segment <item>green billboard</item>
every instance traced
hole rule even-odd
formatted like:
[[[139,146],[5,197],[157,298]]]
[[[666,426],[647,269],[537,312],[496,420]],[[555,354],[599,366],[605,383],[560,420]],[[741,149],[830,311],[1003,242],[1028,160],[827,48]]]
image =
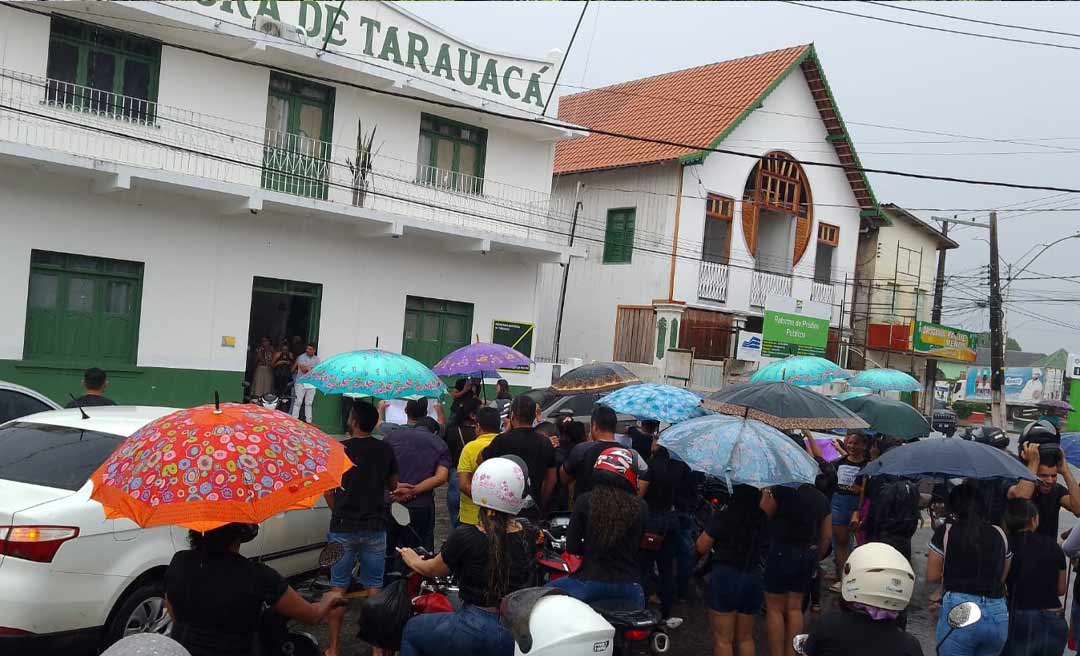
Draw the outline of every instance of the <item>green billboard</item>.
[[[804,355],[825,356],[829,331],[829,319],[782,312],[766,309],[763,318],[762,345],[761,356],[772,358],[782,358],[791,355]]]

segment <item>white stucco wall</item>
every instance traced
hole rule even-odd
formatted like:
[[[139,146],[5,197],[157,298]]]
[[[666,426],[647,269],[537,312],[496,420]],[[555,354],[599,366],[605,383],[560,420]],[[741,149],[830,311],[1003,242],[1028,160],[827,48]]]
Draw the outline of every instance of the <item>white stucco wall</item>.
[[[499,253],[449,253],[446,245],[407,235],[400,239],[364,239],[350,226],[266,212],[221,216],[218,206],[145,188],[109,195],[91,195],[86,179],[0,166],[0,193],[5,217],[34,217],[18,224],[18,239],[0,240],[0,277],[9,282],[0,293],[0,303],[8,310],[0,314],[0,359],[22,359],[30,251],[39,249],[137,261],[145,263],[137,365],[240,371],[244,370],[253,275],[316,283],[323,285],[319,342],[324,354],[374,346],[377,337],[381,348],[400,350],[406,294],[474,303],[473,332],[488,342],[493,319],[533,322],[536,267]],[[237,348],[221,347],[221,336],[237,336]]]
[[[872,265],[873,274],[862,280],[874,290],[870,300],[870,316],[874,322],[894,318],[904,320],[915,319],[929,321],[930,317],[936,271],[938,241],[925,230],[909,222],[893,216],[892,226],[884,226],[878,229],[875,241],[868,243],[859,259]]]
[[[719,147],[761,155],[773,150],[784,151],[800,161],[808,160],[839,164],[838,158],[826,141],[827,132],[821,121],[783,116],[776,114],[819,115],[802,72],[796,71],[789,75],[765,100],[761,111],[752,112]],[[793,296],[809,300],[816,250],[817,222],[824,221],[840,227],[839,245],[834,256],[833,277],[842,285],[844,276],[854,272],[859,224],[859,210],[848,181],[840,169],[812,166],[803,166],[813,194],[814,220],[811,242],[800,262],[794,267]],[[684,195],[681,215],[680,252],[700,254],[705,215],[705,195],[711,192],[741,200],[747,177],[756,163],[756,159],[712,152],[700,165],[687,167],[684,176]],[[733,221],[727,301],[723,304],[697,300],[698,264],[687,259],[679,259],[676,272],[676,297],[704,308],[723,309],[741,313],[760,313],[760,309],[749,307],[749,296],[754,258],[748,252],[741,222],[742,202],[737,202]],[[833,303],[839,304],[839,293]]]
[[[627,168],[582,175],[559,176],[553,180],[553,196],[566,211],[572,213],[577,182],[583,183],[576,244],[582,244],[590,250],[586,260],[573,260],[567,289],[560,357],[608,360],[612,355],[617,305],[648,305],[655,299],[667,299],[675,197],[678,190],[678,167],[674,163],[656,166]],[[602,259],[607,210],[635,207],[635,247],[630,264],[603,264]],[[553,342],[562,269],[557,265],[542,265],[538,300],[541,304],[539,334],[542,346],[549,350]]]
[[[43,53],[47,53],[50,28],[50,20],[46,17],[0,5],[0,68],[12,71],[18,71],[39,77],[44,77],[46,73],[47,59]]]

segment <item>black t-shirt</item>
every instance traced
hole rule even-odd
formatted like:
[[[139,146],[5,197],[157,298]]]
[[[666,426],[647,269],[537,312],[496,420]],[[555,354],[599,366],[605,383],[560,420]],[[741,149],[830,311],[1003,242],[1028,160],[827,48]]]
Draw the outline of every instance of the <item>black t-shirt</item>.
[[[876,621],[865,615],[853,611],[833,610],[823,616],[810,631],[805,647],[807,656],[857,656],[871,652],[876,656],[923,656],[921,645],[915,637],[903,631],[894,621]]]
[[[667,512],[673,510],[676,492],[685,482],[690,473],[689,467],[683,462],[673,459],[667,449],[660,447],[648,461],[649,475],[649,484],[644,498],[651,513]]]
[[[443,436],[450,452],[452,466],[453,470],[457,468],[460,456],[464,446],[473,440],[477,435],[476,427],[471,425],[458,423],[449,425],[445,430]]]
[[[765,513],[755,504],[751,505],[749,500],[741,501],[744,507],[735,507],[732,501],[712,513],[705,527],[705,532],[714,539],[713,554],[716,563],[743,571],[753,570],[757,565],[766,518]]]
[[[88,394],[69,402],[65,407],[69,409],[79,407],[85,408],[90,407],[113,406],[117,405],[114,401],[101,395]]]
[[[451,416],[456,416],[458,413],[463,402],[468,399],[476,396],[475,388],[455,399],[451,405]],[[466,377],[457,379],[454,386],[455,391],[462,392],[470,379]]]
[[[1061,547],[1053,539],[1041,534],[1026,531],[1010,536],[1009,542],[1013,557],[1007,581],[1007,586],[1011,607],[1020,610],[1039,610],[1061,608],[1061,603],[1057,591],[1059,574],[1066,569],[1066,559]]]
[[[859,477],[859,473],[863,468],[866,462],[854,462],[845,457],[835,463],[835,468],[837,479],[835,494],[846,495],[857,495],[859,492],[857,487],[863,483],[863,477]]]
[[[777,503],[777,510],[770,523],[770,535],[777,543],[805,546],[816,546],[819,541],[822,521],[831,513],[827,497],[813,485],[805,484],[795,488],[780,486],[772,488],[772,494]]]
[[[285,594],[289,586],[282,576],[268,566],[250,561],[240,554],[229,552],[200,552],[185,550],[175,554],[166,572],[165,581],[166,595],[172,607],[175,619],[171,636],[194,656],[250,656],[264,602],[272,606]]]
[[[638,515],[625,533],[610,547],[603,549],[593,543],[590,537],[589,515],[592,491],[576,497],[567,534],[567,552],[583,557],[582,567],[572,576],[580,579],[611,583],[631,583],[640,581],[640,573],[638,559],[639,548],[648,514],[647,506],[643,500],[628,495],[627,503],[638,503]]]
[[[647,457],[651,450],[653,440],[653,436],[644,433],[637,426],[630,426],[626,432],[626,436],[630,438],[632,448],[644,457]]]
[[[343,475],[341,487],[335,490],[335,506],[332,512],[330,530],[334,532],[353,532],[361,530],[378,530],[385,526],[385,494],[388,479],[398,474],[398,465],[392,446],[374,437],[354,438],[342,442],[347,454],[354,466]]]
[[[564,470],[574,479],[574,489],[575,495],[580,495],[591,490],[593,486],[592,475],[594,465],[601,454],[607,449],[622,447],[619,443],[612,441],[589,441],[574,446],[563,465]],[[636,471],[640,480],[649,480],[648,467],[643,457],[636,450],[632,450],[634,457]]]
[[[497,436],[484,450],[482,455],[485,460],[496,457],[511,455],[521,458],[527,466],[533,500],[537,505],[542,502],[541,492],[547,470],[556,467],[555,451],[549,439],[530,428],[517,428]]]
[[[502,600],[488,598],[487,594],[489,551],[487,536],[475,526],[461,525],[452,532],[442,548],[441,554],[445,563],[455,576],[459,585],[461,599],[466,603],[483,607],[497,607]],[[523,530],[507,534],[507,549],[510,559],[510,592],[527,587],[534,554],[532,550],[528,531]]]
[[[993,526],[1002,526],[1008,502],[1008,490],[1017,483],[1015,479],[987,479],[975,481],[982,501],[983,514]]]
[[[1004,597],[1003,573],[1006,562],[1011,556],[1004,533],[998,528],[986,522],[979,522],[970,529],[962,524],[943,525],[933,532],[929,548],[944,557],[944,591],[996,598]]]
[[[1048,493],[1041,492],[1037,487],[1034,495],[1031,500],[1039,510],[1039,520],[1038,533],[1057,540],[1058,534],[1061,505],[1061,499],[1069,494],[1066,487],[1060,484],[1056,484]]]

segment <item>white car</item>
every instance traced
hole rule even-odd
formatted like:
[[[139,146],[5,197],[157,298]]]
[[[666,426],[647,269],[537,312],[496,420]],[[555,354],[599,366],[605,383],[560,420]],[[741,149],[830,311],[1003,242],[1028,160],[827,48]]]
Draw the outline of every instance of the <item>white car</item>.
[[[131,406],[85,408],[88,418],[83,420],[78,409],[41,412],[0,425],[0,654],[89,654],[131,633],[168,630],[170,622],[164,606],[163,581],[165,570],[177,550],[187,548],[187,530],[177,527],[140,528],[129,520],[106,520],[101,504],[91,500],[89,477],[123,439],[147,423],[172,411],[167,408]],[[287,577],[316,569],[319,550],[325,542],[330,513],[322,499],[314,508],[279,514],[263,523],[258,538],[241,549],[245,556],[262,560]]]
[[[43,411],[60,409],[60,406],[47,397],[29,388],[0,380],[0,425],[10,420]]]

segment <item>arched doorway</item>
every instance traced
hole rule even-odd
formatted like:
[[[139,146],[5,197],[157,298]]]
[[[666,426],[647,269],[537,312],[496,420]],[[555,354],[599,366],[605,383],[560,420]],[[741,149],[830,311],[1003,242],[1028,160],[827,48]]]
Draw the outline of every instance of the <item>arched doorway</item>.
[[[744,189],[742,219],[743,231],[749,253],[754,257],[756,270],[788,277],[803,257],[811,240],[813,221],[812,192],[803,168],[792,156],[780,151],[771,151],[762,157],[748,176]]]

